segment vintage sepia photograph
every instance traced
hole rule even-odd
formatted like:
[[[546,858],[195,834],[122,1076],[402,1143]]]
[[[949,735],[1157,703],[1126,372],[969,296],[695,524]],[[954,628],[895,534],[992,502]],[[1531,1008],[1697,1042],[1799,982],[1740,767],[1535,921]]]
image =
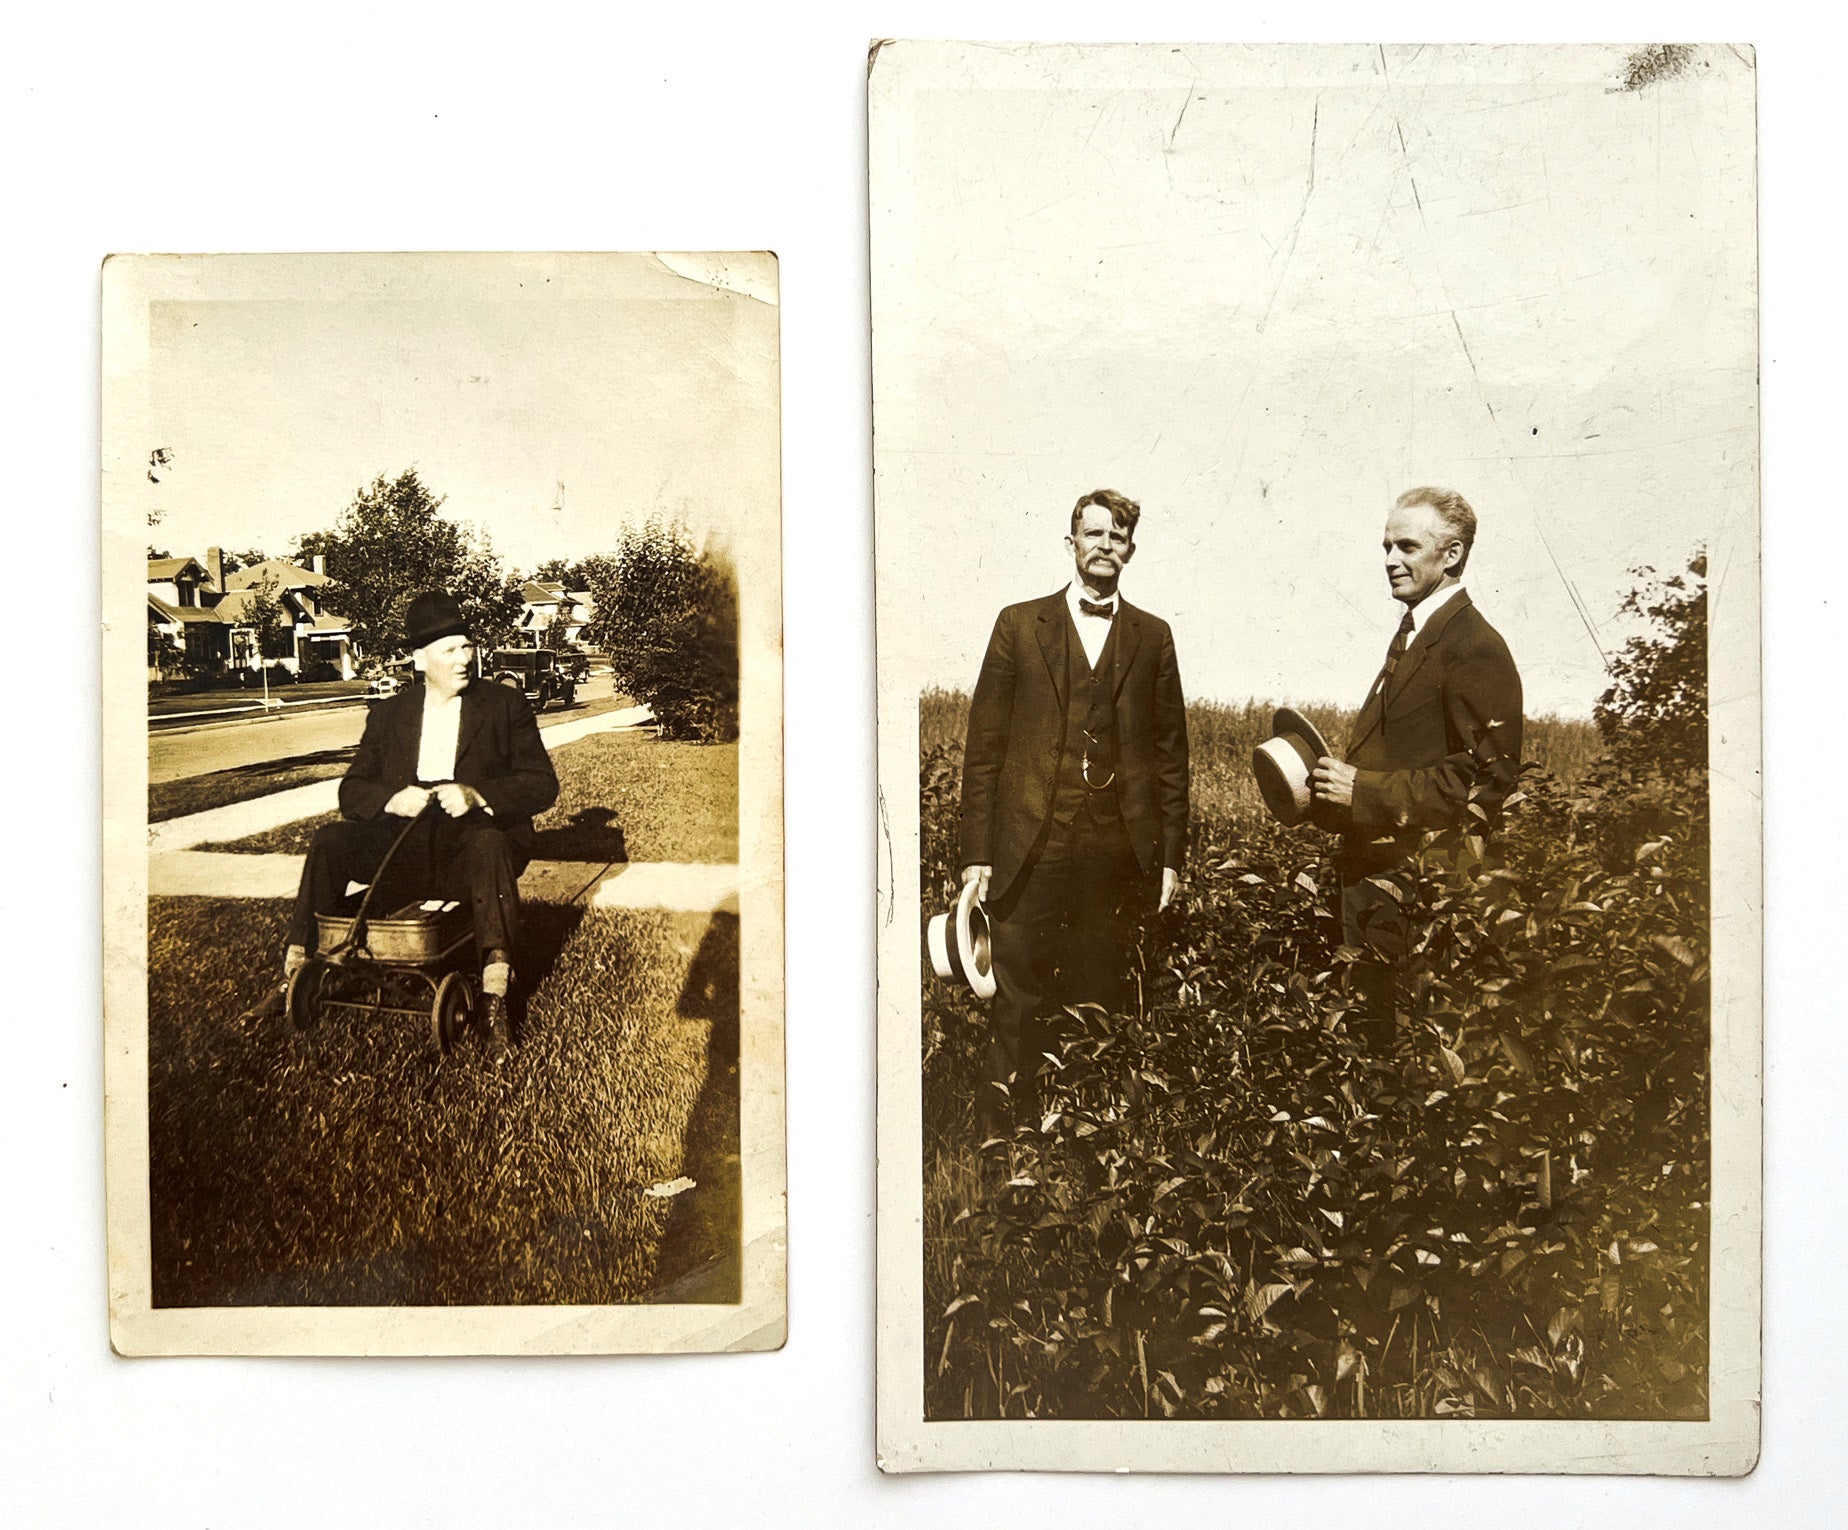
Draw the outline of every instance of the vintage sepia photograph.
[[[881,840],[879,1454],[885,1470],[1746,1472],[1758,1451],[1761,896],[1755,67],[1745,47],[1085,46],[887,42],[869,60]]]
[[[123,1354],[597,1352],[776,1348],[784,1338],[780,545],[778,295],[775,256],[751,254],[112,256],[103,269],[105,963],[112,1340]]]

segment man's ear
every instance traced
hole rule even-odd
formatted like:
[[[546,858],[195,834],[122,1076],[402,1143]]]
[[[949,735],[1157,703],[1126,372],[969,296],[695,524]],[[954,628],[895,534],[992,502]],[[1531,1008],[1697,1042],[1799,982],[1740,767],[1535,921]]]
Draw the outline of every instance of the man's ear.
[[[1136,545],[1132,540],[1126,543],[1123,555],[1123,564],[1126,566],[1133,557],[1136,550]]]

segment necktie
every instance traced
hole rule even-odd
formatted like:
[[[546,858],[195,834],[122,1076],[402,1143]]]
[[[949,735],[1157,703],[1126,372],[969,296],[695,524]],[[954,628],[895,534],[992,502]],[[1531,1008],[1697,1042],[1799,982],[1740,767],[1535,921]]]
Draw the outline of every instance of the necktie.
[[[1108,602],[1093,602],[1080,597],[1079,602],[1080,611],[1087,615],[1109,619],[1113,617],[1115,608],[1114,603]]]
[[[1392,676],[1399,662],[1406,652],[1414,630],[1413,612],[1408,608],[1404,614],[1389,649],[1382,673],[1382,684]]]

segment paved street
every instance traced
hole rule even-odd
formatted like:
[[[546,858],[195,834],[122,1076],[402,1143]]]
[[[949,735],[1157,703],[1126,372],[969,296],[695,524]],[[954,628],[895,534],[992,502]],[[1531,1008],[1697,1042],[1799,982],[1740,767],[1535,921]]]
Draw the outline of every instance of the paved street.
[[[229,769],[349,747],[356,744],[363,729],[366,710],[363,701],[288,709],[279,714],[249,716],[192,725],[165,724],[149,731],[149,780],[155,784]],[[586,702],[610,697],[613,683],[607,673],[595,676],[577,689],[579,697]],[[579,714],[575,709],[551,710],[541,715],[541,726],[568,721]]]

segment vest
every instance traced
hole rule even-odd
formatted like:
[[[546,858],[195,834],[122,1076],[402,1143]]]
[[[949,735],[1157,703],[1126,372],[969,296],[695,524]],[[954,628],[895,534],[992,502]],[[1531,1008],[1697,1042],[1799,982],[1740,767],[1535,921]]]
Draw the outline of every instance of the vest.
[[[1067,615],[1064,740],[1055,785],[1052,816],[1055,825],[1067,830],[1088,809],[1092,819],[1115,817],[1120,811],[1115,780],[1118,750],[1114,696],[1115,666],[1121,617],[1120,610],[1093,670],[1088,663],[1083,644]]]

